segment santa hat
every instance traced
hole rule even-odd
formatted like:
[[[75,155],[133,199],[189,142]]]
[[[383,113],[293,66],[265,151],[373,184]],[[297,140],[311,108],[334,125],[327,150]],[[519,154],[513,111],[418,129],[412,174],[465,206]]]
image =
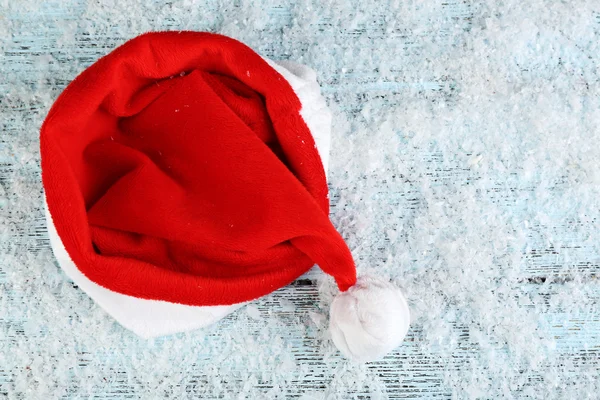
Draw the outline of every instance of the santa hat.
[[[410,325],[408,306],[399,289],[381,277],[358,278],[351,252],[330,221],[326,176],[331,118],[312,70],[300,65],[266,60],[238,41],[217,34],[190,32],[149,33],[131,40],[90,66],[65,89],[49,112],[41,130],[42,173],[51,245],[60,265],[71,279],[122,325],[145,338],[195,329],[212,324],[245,304],[292,282],[316,264],[335,279],[340,292],[331,305],[330,328],[333,341],[345,355],[363,362],[379,358],[400,344]]]

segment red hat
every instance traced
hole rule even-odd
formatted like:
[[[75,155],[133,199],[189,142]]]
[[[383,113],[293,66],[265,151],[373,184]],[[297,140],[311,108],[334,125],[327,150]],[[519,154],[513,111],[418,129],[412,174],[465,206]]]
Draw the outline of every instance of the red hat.
[[[330,221],[326,175],[331,118],[312,70],[298,64],[269,62],[238,41],[217,34],[190,32],[149,33],[131,40],[90,66],[65,89],[50,111],[41,129],[42,176],[48,210],[47,217],[52,246],[60,265],[72,279],[122,325],[147,338],[210,325],[246,303],[286,286],[316,264],[334,278],[341,292],[332,304],[330,326],[333,340],[343,353],[362,362],[378,358],[399,345],[408,330],[409,316],[407,303],[398,288],[379,278],[356,279],[356,269],[348,247]]]

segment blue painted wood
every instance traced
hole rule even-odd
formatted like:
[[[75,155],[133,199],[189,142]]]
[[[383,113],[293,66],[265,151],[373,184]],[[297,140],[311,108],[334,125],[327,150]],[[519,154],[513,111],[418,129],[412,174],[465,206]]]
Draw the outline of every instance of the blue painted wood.
[[[598,209],[590,198],[572,198],[573,207],[547,205],[536,196],[540,184],[554,201],[579,182],[569,176],[528,179],[524,167],[510,165],[511,158],[505,155],[506,171],[476,169],[480,157],[502,153],[496,139],[478,134],[485,124],[467,114],[452,135],[435,135],[453,122],[440,123],[441,108],[456,110],[467,100],[469,84],[480,77],[459,61],[480,53],[486,41],[495,40],[499,51],[507,51],[507,41],[515,41],[517,68],[510,59],[502,63],[485,53],[501,72],[483,71],[484,78],[516,81],[512,94],[564,84],[566,93],[590,104],[574,131],[593,134],[598,95],[597,52],[599,10],[530,5],[445,0],[433,2],[272,2],[220,1],[118,2],[82,0],[0,3],[0,393],[11,398],[298,398],[307,399],[360,398],[597,398],[600,343]],[[360,267],[377,266],[399,281],[405,279],[416,320],[404,345],[384,360],[361,367],[346,363],[332,347],[326,328],[326,308],[333,285],[317,270],[207,330],[147,341],[140,340],[114,323],[61,273],[52,258],[43,219],[37,131],[53,100],[81,70],[129,38],[144,31],[161,29],[209,30],[239,37],[268,58],[297,60],[316,68],[326,97],[336,114],[331,180],[332,219],[352,247]],[[494,228],[516,227],[506,248],[494,249],[493,273],[488,278],[499,282],[495,293],[483,293],[492,304],[455,292],[450,287],[432,288],[418,285],[432,275],[445,273],[443,256],[424,240],[435,240],[435,232],[455,229],[476,243],[478,233],[496,241]],[[479,203],[435,214],[438,204],[462,205],[460,195],[472,189],[479,194],[464,199],[475,198],[497,211],[498,220],[460,228],[471,212],[487,216]],[[540,31],[531,43],[519,29],[521,13],[536,23]],[[467,141],[465,131],[484,143],[480,154],[470,152],[475,145],[460,142],[452,153],[448,145],[456,135]],[[402,113],[406,106],[422,114],[411,128],[388,116]],[[582,75],[579,81],[570,75],[554,75],[561,61],[545,44],[558,48],[569,69]],[[530,132],[511,129],[507,120],[507,141],[530,143]],[[511,310],[511,320],[489,323],[487,312],[499,312],[502,303]],[[430,231],[418,224],[444,217],[454,226]],[[553,26],[574,16],[585,22],[577,32]],[[371,161],[360,164],[371,146],[377,150]],[[360,216],[370,212],[378,216],[362,226]],[[500,113],[481,116],[476,106],[471,114],[497,121]],[[384,139],[400,147],[393,151],[377,142]],[[592,197],[597,194],[593,185],[579,193]],[[388,259],[402,266],[402,270],[387,266]],[[518,265],[513,276],[501,271]],[[379,118],[391,118],[391,129]],[[537,54],[525,50],[539,45]],[[534,83],[541,77],[553,83]],[[379,162],[382,173],[370,167]]]

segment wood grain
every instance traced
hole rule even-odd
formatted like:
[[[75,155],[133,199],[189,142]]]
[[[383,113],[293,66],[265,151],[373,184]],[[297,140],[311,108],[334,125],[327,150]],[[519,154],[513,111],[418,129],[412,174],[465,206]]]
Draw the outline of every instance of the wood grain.
[[[9,32],[2,42],[0,64],[0,255],[0,353],[4,360],[13,359],[10,369],[0,363],[0,393],[10,398],[259,398],[340,398],[439,399],[462,398],[544,398],[537,388],[557,386],[552,398],[564,398],[576,394],[597,399],[599,386],[600,329],[598,277],[600,261],[597,242],[591,241],[599,231],[594,211],[548,225],[532,222],[527,229],[521,270],[515,283],[523,296],[505,299],[519,313],[529,310],[539,318],[539,336],[554,342],[554,349],[545,356],[515,356],[513,351],[526,352],[526,348],[513,333],[495,333],[506,340],[484,346],[472,325],[450,324],[448,337],[436,340],[424,316],[414,324],[404,345],[384,360],[364,366],[349,366],[333,349],[326,333],[326,302],[320,296],[331,292],[331,282],[323,281],[321,272],[314,270],[292,284],[255,303],[258,319],[243,310],[205,332],[158,339],[148,345],[118,327],[62,274],[52,259],[43,218],[37,131],[52,102],[78,72],[130,37],[126,27],[102,19],[95,33],[85,28],[100,12],[85,1],[66,1],[0,9],[0,32]],[[476,1],[436,1],[439,21],[423,20],[420,33],[393,22],[403,16],[385,13],[385,3],[355,27],[341,24],[331,6],[314,4],[323,14],[309,25],[346,51],[354,51],[353,43],[360,43],[366,55],[393,39],[399,56],[409,58],[422,51],[425,42],[441,48],[460,46],[460,38],[470,32],[482,8]],[[354,248],[368,247],[357,259],[377,265],[386,263],[393,237],[382,235],[362,244],[361,230],[345,223],[364,200],[391,210],[376,227],[405,236],[402,226],[411,223],[425,206],[419,183],[393,168],[385,176],[354,173],[354,179],[344,180],[344,172],[336,172],[331,183],[332,219]],[[400,62],[389,65],[389,74],[400,78],[381,80],[381,71],[358,63],[343,73],[337,65],[320,72],[322,88],[330,103],[349,125],[347,140],[352,141],[366,103],[400,108],[411,94],[431,104],[445,103],[449,108],[459,100],[460,78],[442,74],[427,79],[408,81],[399,77],[407,72]],[[259,36],[252,28],[239,28],[263,55],[277,59],[319,53],[328,58],[326,50],[288,36],[301,18],[300,5],[274,4],[256,7],[255,21],[262,19]],[[149,10],[160,10],[160,15],[141,15],[152,29],[206,29],[228,33],[226,13],[243,15],[254,6],[239,1],[228,4],[211,1],[191,7],[205,9],[206,21],[189,21],[180,3],[148,4]],[[406,163],[417,158],[428,167],[425,175],[436,186],[468,187],[485,177],[462,163],[451,161],[441,150],[425,146],[406,150]],[[537,189],[524,187],[516,175],[503,185],[490,185],[482,196],[495,206],[517,216],[527,212],[519,201]],[[585,290],[583,311],[575,313],[564,297],[574,290]],[[145,30],[146,26],[134,20],[145,6],[135,3],[132,30]],[[99,338],[69,337],[68,331],[98,333]],[[549,190],[561,191],[570,181],[556,182]],[[504,393],[495,385],[493,376],[508,386]],[[157,364],[155,369],[140,363],[144,360]],[[547,241],[550,234],[560,246]],[[271,345],[273,352],[259,350]],[[418,262],[416,255],[407,264]]]

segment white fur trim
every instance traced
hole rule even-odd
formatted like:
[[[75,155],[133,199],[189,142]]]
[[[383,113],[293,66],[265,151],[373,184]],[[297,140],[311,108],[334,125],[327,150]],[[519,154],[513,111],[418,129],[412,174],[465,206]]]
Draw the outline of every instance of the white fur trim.
[[[228,306],[211,306],[197,307],[161,301],[142,299],[114,292],[99,285],[87,278],[76,266],[68,254],[58,234],[46,204],[46,217],[50,242],[55,256],[60,266],[69,277],[102,308],[118,322],[123,326],[144,338],[149,338],[197,329],[207,326],[221,319],[243,305],[239,304]]]
[[[399,288],[389,282],[373,277],[360,277],[355,285],[346,291],[337,295],[331,305],[330,314],[330,330],[334,344],[346,356],[358,362],[367,362],[379,359],[401,344],[408,331],[410,322],[410,314],[407,302]]]
[[[316,73],[309,67],[289,61],[280,61],[274,62],[270,60],[266,59],[270,66],[286,79],[299,99],[302,105],[300,113],[311,133],[315,141],[325,172],[327,172],[328,168],[331,139],[331,134],[332,116],[324,98],[321,94],[319,85],[316,78]]]
[[[69,256],[57,232],[46,204],[46,217],[51,246],[59,265],[73,281],[122,326],[145,338],[150,338],[198,329],[213,324],[247,303],[242,303],[226,306],[191,306],[155,300],[142,299],[118,293],[105,288],[88,279],[75,265]],[[331,127],[331,115],[321,95],[316,76],[312,70],[299,64],[285,62],[285,66],[276,64],[267,60],[271,66],[289,82],[302,104],[301,115],[312,133],[326,172],[328,163]]]

